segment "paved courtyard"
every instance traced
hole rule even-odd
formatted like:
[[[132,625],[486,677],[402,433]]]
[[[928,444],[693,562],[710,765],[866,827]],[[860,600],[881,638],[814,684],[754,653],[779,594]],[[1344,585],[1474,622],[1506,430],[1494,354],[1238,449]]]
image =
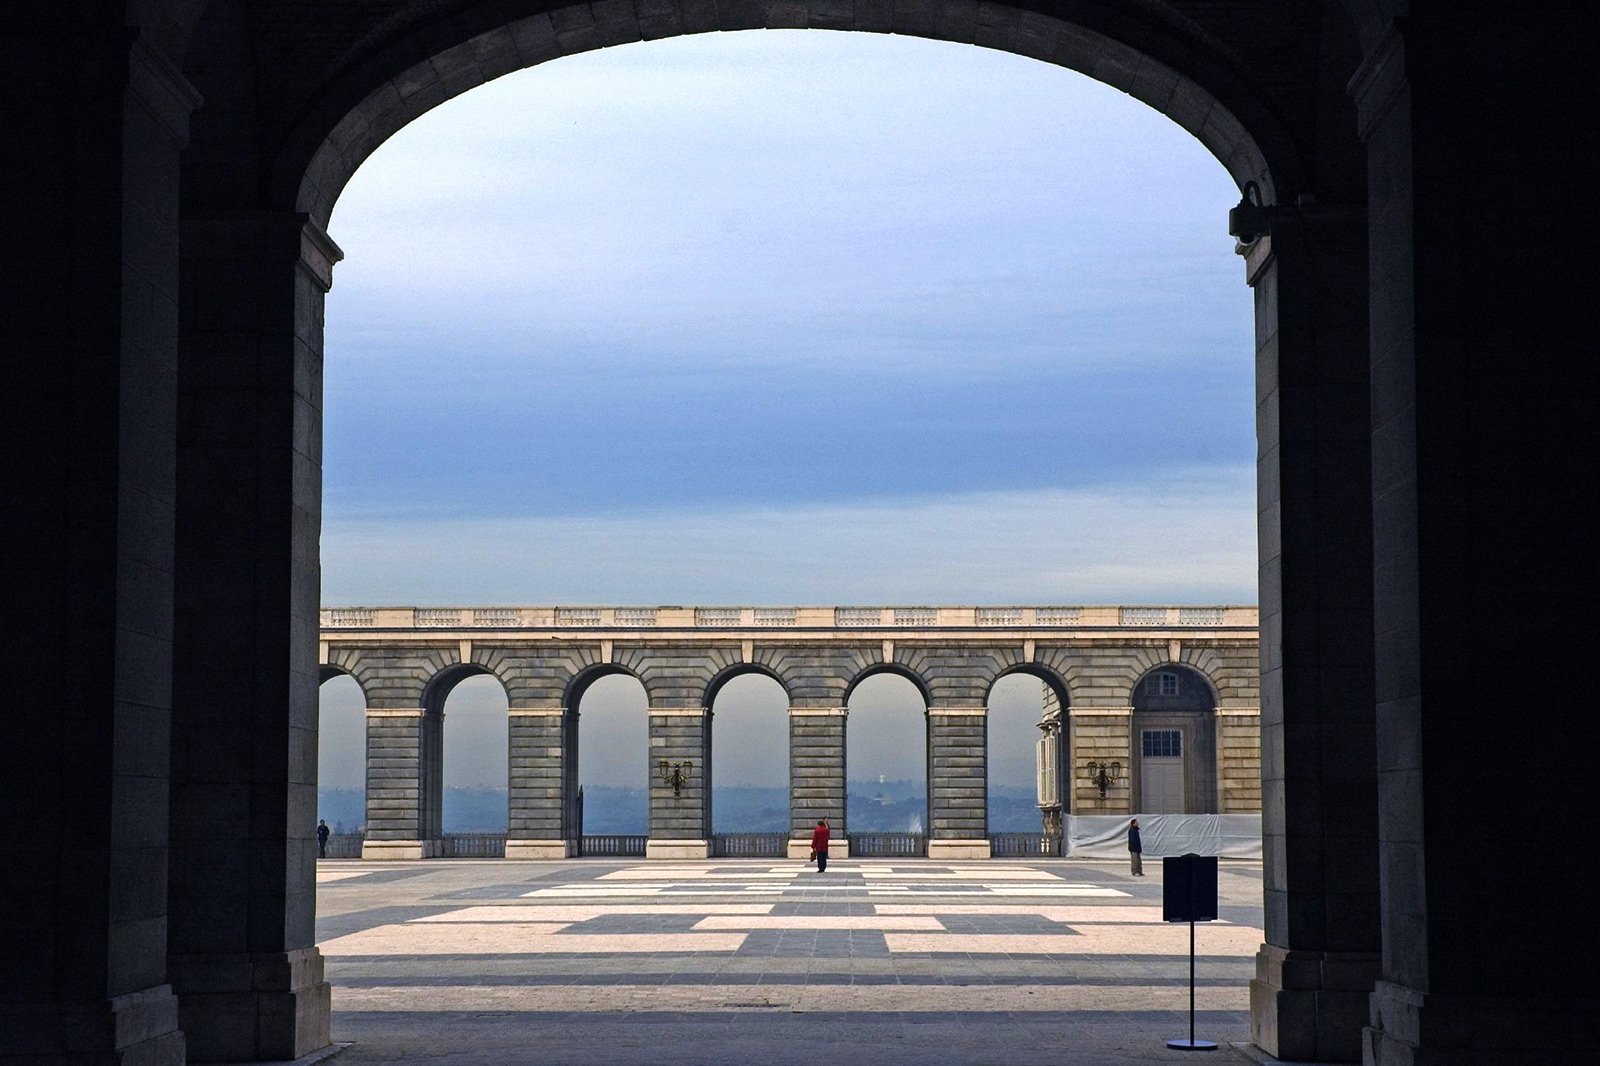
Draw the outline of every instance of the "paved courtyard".
[[[334,996],[334,1039],[352,1044],[340,1062],[615,1064],[963,1063],[1032,1064],[1192,1061],[1195,1054],[1165,1049],[1164,1040],[1188,1033],[1188,927],[1161,922],[1161,863],[1151,859],[1146,878],[1131,878],[1124,864],[1009,860],[950,864],[916,860],[839,860],[823,875],[803,863],[778,860],[508,862],[457,860],[398,863],[324,860],[318,870],[318,934]],[[1198,927],[1197,1035],[1225,1046],[1202,1061],[1243,1062],[1227,1044],[1248,1040],[1247,985],[1261,938],[1260,863],[1224,862],[1220,879],[1222,921]]]

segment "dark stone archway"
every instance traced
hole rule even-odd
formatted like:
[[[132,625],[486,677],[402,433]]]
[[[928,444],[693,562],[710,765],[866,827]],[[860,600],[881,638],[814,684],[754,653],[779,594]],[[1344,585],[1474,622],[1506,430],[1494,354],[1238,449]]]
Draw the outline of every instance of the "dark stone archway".
[[[1571,864],[1504,861],[1483,869],[1481,841],[1522,835],[1528,855],[1564,853],[1563,812],[1587,798],[1571,775],[1527,775],[1512,801],[1480,780],[1510,750],[1588,743],[1571,701],[1527,700],[1480,684],[1483,662],[1516,662],[1521,676],[1562,676],[1569,652],[1532,621],[1565,616],[1591,558],[1592,530],[1566,506],[1595,449],[1588,393],[1588,312],[1574,285],[1592,256],[1580,225],[1590,198],[1592,26],[1577,9],[1497,3],[1452,7],[1354,3],[1356,34],[1339,5],[1258,0],[972,3],[663,4],[609,0],[577,7],[502,0],[325,5],[313,0],[85,0],[13,5],[0,32],[0,121],[13,160],[4,180],[14,212],[0,323],[17,396],[7,471],[20,564],[12,589],[42,646],[74,649],[75,671],[47,710],[6,718],[7,798],[59,811],[51,864],[9,866],[4,1051],[168,1062],[196,1058],[291,1058],[327,1043],[327,997],[312,933],[321,300],[339,254],[319,225],[361,155],[423,109],[515,65],[644,36],[763,25],[889,30],[1005,48],[1080,68],[1159,107],[1207,143],[1233,174],[1266,177],[1272,234],[1246,251],[1257,311],[1267,936],[1253,993],[1257,1043],[1284,1056],[1410,1062],[1550,1061],[1595,1043],[1580,1027],[1595,1005],[1586,954],[1568,941],[1581,886]]]

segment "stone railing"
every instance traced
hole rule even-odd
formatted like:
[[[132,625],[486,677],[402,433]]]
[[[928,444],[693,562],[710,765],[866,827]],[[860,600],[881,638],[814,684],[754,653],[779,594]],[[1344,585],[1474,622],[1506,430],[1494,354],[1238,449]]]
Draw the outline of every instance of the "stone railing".
[[[698,607],[675,606],[635,607],[552,606],[528,607],[328,607],[321,610],[320,625],[326,631],[432,629],[440,630],[576,628],[581,629],[787,629],[1004,629],[1256,627],[1260,619],[1256,606],[974,606]]]

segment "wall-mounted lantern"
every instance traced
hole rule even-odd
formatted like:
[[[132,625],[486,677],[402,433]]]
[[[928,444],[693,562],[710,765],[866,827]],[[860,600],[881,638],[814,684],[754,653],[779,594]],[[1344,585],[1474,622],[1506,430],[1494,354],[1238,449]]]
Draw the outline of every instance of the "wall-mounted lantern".
[[[681,762],[671,762],[662,759],[658,764],[659,772],[662,783],[671,787],[675,797],[680,796],[682,787],[692,773],[693,765],[691,760],[685,760]]]
[[[1107,763],[1091,761],[1086,766],[1091,784],[1095,786],[1102,798],[1106,797],[1108,788],[1118,780],[1122,771],[1120,762],[1114,761]]]

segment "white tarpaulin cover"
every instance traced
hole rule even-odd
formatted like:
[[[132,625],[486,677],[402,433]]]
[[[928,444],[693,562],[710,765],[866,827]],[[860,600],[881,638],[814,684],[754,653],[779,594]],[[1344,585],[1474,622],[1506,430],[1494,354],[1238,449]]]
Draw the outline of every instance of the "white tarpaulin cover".
[[[1138,818],[1140,825],[1142,853],[1147,858],[1193,854],[1258,859],[1262,857],[1261,818],[1259,814],[1140,814]],[[1127,832],[1132,818],[1124,815],[1092,815],[1067,817],[1066,855],[1074,857],[1127,858]]]

